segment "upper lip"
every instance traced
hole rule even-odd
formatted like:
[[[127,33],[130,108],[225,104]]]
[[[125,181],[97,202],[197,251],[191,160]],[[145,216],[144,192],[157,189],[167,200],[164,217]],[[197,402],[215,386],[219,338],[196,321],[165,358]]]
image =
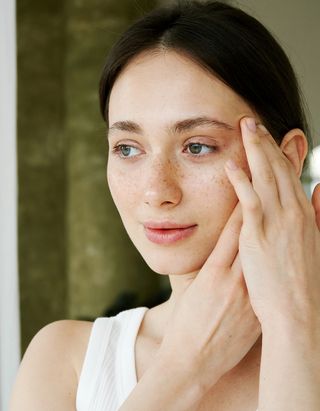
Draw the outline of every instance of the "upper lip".
[[[166,220],[164,221],[159,222],[153,221],[147,221],[143,223],[143,224],[145,228],[154,229],[181,229],[186,228],[197,225],[195,224],[181,224],[174,222]]]

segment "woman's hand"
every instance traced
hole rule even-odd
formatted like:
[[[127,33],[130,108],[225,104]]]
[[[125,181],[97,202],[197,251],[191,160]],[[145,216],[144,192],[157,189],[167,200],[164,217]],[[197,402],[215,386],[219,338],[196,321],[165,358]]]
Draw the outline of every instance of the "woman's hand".
[[[239,250],[239,233],[243,237],[243,232],[248,236],[240,241],[250,238],[250,229],[244,231],[245,223],[242,218],[244,206],[240,201],[235,208],[221,234],[216,246],[197,276],[190,284],[176,305],[167,327],[158,355],[175,364],[186,370],[195,383],[200,383],[206,389],[215,384],[221,376],[237,365],[255,343],[261,332],[260,324],[253,311],[248,297],[246,285],[243,276],[241,254]],[[252,290],[250,297],[254,296],[253,291],[258,290],[262,295],[261,300],[256,298],[255,310],[263,319],[264,315],[263,307],[260,302],[264,296],[264,289],[260,290],[259,273],[266,265],[278,260],[267,255],[266,260],[257,260],[251,265],[251,252],[255,256],[262,245],[249,242],[242,246],[242,252],[246,257],[246,247],[248,247],[248,257],[243,260],[250,267],[249,275],[254,276]],[[251,191],[255,190],[242,170],[227,172],[235,187],[235,179],[239,180],[238,186],[245,183],[251,185]],[[282,253],[288,249],[276,244],[280,235],[275,227],[276,236],[271,253],[278,251],[282,262]],[[275,148],[269,136],[268,155],[272,155],[276,158],[282,155],[278,147]],[[310,227],[315,228],[315,212],[309,210],[311,215]],[[277,288],[277,279],[272,282],[267,278],[266,283],[272,283],[271,291]],[[269,295],[265,304],[268,313],[273,300],[268,301]],[[311,206],[300,191],[299,196],[306,202],[305,206]],[[302,190],[300,182],[296,176],[296,186]],[[250,209],[246,214],[247,220]],[[271,203],[274,199],[270,195]],[[278,225],[282,223],[276,219]],[[261,251],[257,254],[261,258]],[[294,173],[293,168],[289,173]],[[272,295],[274,301],[276,296]]]
[[[252,347],[257,340],[261,333],[260,325],[251,307],[242,273],[238,251],[240,230],[242,225],[241,207],[238,202],[225,226],[213,251],[194,280],[190,284],[177,303],[171,316],[158,355],[163,358],[165,363],[175,364],[182,369],[195,384],[200,384],[203,393],[216,383],[221,376],[237,365]]]
[[[241,128],[244,144],[252,177],[252,182],[241,168],[231,169],[226,167],[227,174],[235,190],[242,208],[243,220],[239,242],[239,251],[241,263],[252,306],[262,326],[271,329],[275,321],[292,321],[296,324],[307,325],[307,329],[320,329],[320,235],[316,222],[319,200],[317,194],[313,194],[312,205],[307,198],[292,164],[282,152],[270,134],[258,127],[255,131],[248,126],[246,119],[241,119]]]

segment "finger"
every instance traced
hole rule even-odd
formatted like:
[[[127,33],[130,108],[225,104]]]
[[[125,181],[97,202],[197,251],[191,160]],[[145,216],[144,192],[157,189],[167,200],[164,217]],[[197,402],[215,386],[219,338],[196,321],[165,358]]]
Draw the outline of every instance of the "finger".
[[[276,180],[271,166],[267,156],[263,148],[261,135],[262,135],[261,130],[257,129],[254,118],[244,117],[240,123],[243,141],[246,152],[248,163],[251,171],[253,187],[261,200],[262,204],[263,210],[266,213],[272,214],[280,208],[280,202]]]
[[[230,268],[238,252],[239,246],[239,237],[243,221],[242,217],[242,213],[240,205],[238,201],[226,224],[222,231],[213,251],[205,264],[209,264],[218,268]]]
[[[230,159],[225,165],[225,169],[228,177],[239,199],[241,205],[243,218],[243,227],[252,232],[259,233],[263,232],[263,214],[262,203],[259,197],[245,172],[232,161]]]
[[[232,265],[231,270],[235,277],[236,276],[241,277],[242,281],[242,285],[246,292],[247,293],[248,293],[247,284],[246,286],[245,278],[243,274],[243,270],[241,262],[241,260],[239,252],[238,252]]]
[[[237,275],[241,275],[243,276],[242,270],[242,266],[240,257],[239,252],[238,252],[235,258],[231,268],[233,270],[231,271],[237,274]]]
[[[263,125],[258,125],[263,134],[261,139],[264,150],[267,156],[273,171],[278,189],[278,194],[281,206],[284,209],[292,208],[297,206],[306,207],[307,198],[303,191],[301,183],[295,172],[292,164],[284,154],[271,135]]]
[[[316,217],[316,221],[319,231],[320,229],[320,183],[318,183],[314,189],[314,192],[313,190],[311,201],[315,211]]]

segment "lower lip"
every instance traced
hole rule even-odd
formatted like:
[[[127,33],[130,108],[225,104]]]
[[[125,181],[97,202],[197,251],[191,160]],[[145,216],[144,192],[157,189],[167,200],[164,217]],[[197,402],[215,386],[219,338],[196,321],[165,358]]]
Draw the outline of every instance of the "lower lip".
[[[147,237],[151,242],[164,245],[167,244],[171,244],[180,240],[187,238],[193,234],[197,226],[190,226],[190,227],[178,229],[153,229],[145,227],[145,233]]]

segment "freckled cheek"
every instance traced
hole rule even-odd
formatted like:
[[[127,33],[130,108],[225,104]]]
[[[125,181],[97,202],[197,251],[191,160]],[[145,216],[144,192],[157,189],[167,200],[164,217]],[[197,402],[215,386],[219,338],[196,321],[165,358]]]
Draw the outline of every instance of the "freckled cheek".
[[[228,204],[234,205],[236,196],[233,188],[222,165],[218,167],[210,167],[206,170],[202,170],[202,173],[196,172],[190,174],[186,173],[184,183],[184,194],[188,196],[193,202],[199,202],[199,206],[201,209],[208,208],[212,210],[217,210],[221,207],[229,206]]]
[[[219,164],[219,167],[211,167],[202,174],[194,175],[192,179],[188,179],[189,184],[187,185],[188,189],[185,189],[185,203],[193,216],[201,228],[201,233],[203,244],[210,251],[214,245],[233,210],[238,200],[235,192],[223,168]]]
[[[134,174],[127,171],[116,169],[108,168],[107,173],[107,179],[109,188],[114,202],[116,206],[120,212],[125,211],[126,209],[130,210],[133,206],[137,204],[137,197],[139,197],[139,178]]]

